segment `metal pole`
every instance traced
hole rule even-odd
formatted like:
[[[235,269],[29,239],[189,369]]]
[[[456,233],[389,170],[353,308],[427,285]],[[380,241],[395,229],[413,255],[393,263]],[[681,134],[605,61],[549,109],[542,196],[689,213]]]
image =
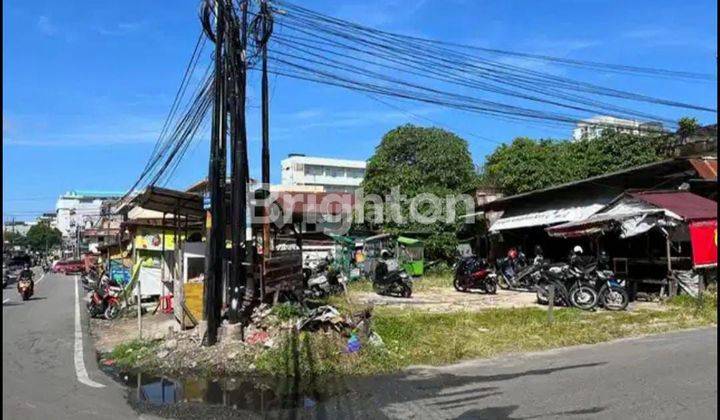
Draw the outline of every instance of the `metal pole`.
[[[141,293],[141,279],[140,272],[142,268],[142,262],[138,268],[137,283],[137,309],[138,331],[138,338],[142,341],[142,316]]]
[[[214,345],[217,341],[217,334],[220,321],[220,302],[223,274],[224,235],[226,226],[223,216],[225,173],[225,95],[225,75],[223,63],[224,19],[225,0],[217,0],[216,9],[215,78],[214,82],[215,96],[208,182],[210,191],[211,210],[210,227],[207,239],[204,297],[204,314],[207,324],[207,334],[204,341],[204,345]]]
[[[553,312],[555,296],[555,285],[551,284],[549,288],[548,299],[548,323],[553,323],[554,321],[554,317]]]

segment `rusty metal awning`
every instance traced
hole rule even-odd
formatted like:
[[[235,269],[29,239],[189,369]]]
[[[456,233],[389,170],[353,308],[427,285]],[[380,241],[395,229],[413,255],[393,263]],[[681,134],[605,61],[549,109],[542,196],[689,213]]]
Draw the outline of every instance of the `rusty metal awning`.
[[[185,218],[198,220],[203,218],[204,214],[202,197],[196,194],[175,190],[157,187],[150,187],[134,198],[133,203],[138,206],[144,209],[175,215]]]

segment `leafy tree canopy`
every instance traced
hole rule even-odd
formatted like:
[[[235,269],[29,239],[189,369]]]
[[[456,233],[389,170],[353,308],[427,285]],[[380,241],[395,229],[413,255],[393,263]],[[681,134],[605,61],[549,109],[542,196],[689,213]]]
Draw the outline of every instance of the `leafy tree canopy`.
[[[487,156],[481,177],[483,185],[499,188],[506,195],[521,193],[602,174],[663,159],[663,147],[667,142],[667,136],[641,136],[605,130],[599,138],[573,142],[561,140],[534,140],[522,137],[516,139],[509,145],[501,145],[491,154]]]
[[[696,118],[684,117],[678,121],[678,130],[677,132],[680,137],[685,138],[692,135],[696,133],[700,126]]]
[[[28,245],[34,250],[41,250],[50,249],[62,242],[62,233],[57,229],[52,227],[46,222],[40,222],[29,229],[26,236]]]
[[[458,225],[454,217],[452,223],[445,223],[451,210],[444,204],[442,210],[442,222],[425,224],[409,220],[410,200],[418,195],[429,193],[442,198],[470,192],[478,185],[478,178],[466,141],[452,133],[438,128],[430,128],[411,125],[403,125],[392,130],[385,134],[375,152],[368,162],[366,172],[362,186],[366,195],[375,194],[385,199],[396,188],[406,199],[394,206],[402,217],[405,223],[395,223],[384,217],[382,223],[374,224],[365,219],[366,225],[393,233],[419,234],[425,240],[426,256],[431,259],[447,258],[451,256],[457,244],[456,233]],[[432,206],[420,205],[417,210],[424,215],[433,214]],[[458,202],[453,211],[458,215],[464,214],[463,203]],[[389,215],[391,203],[384,202],[385,216]],[[366,206],[365,216],[372,215],[372,209]]]

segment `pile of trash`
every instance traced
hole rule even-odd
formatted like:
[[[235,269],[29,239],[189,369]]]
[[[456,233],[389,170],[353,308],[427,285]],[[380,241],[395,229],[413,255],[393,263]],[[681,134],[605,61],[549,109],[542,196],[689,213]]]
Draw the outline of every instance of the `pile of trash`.
[[[141,370],[169,374],[205,373],[222,374],[232,374],[252,372],[256,370],[255,364],[265,351],[280,347],[286,338],[295,333],[304,332],[312,334],[323,334],[336,340],[344,353],[356,353],[366,344],[383,346],[382,339],[371,330],[372,306],[354,314],[342,314],[337,308],[327,305],[312,309],[297,305],[287,306],[278,305],[274,307],[264,304],[255,308],[251,316],[251,324],[245,327],[243,334],[236,334],[226,320],[220,329],[218,343],[213,346],[204,346],[200,328],[182,331],[170,329],[166,332],[154,334],[145,347],[137,351],[138,358],[133,367]]]

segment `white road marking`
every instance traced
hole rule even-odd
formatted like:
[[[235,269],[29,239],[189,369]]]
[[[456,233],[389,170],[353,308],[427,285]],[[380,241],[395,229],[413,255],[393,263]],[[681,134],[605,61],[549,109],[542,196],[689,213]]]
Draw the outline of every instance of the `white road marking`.
[[[82,333],[80,317],[79,293],[78,282],[78,277],[74,275],[75,291],[75,326],[74,357],[74,362],[76,374],[78,381],[88,386],[96,388],[103,388],[105,385],[92,381],[89,377],[85,367],[83,354]]]
[[[10,300],[11,299],[7,298],[3,300],[3,304],[8,303],[6,302],[10,302]]]

